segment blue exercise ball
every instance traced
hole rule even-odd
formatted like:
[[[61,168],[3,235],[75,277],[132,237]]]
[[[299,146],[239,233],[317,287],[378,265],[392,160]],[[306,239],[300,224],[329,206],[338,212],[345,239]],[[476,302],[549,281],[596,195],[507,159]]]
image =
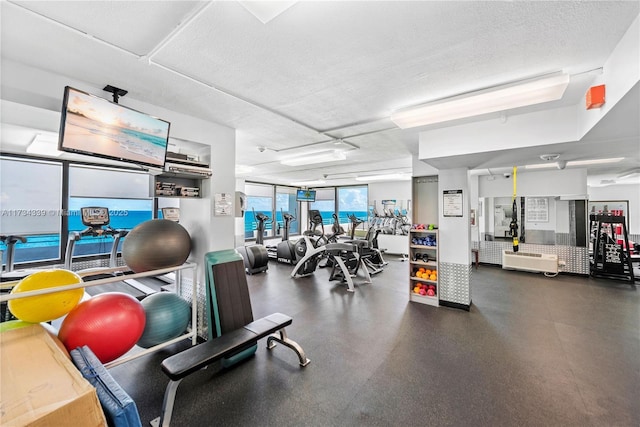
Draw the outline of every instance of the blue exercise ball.
[[[179,336],[184,333],[188,326],[191,316],[191,306],[187,301],[178,295],[172,292],[159,292],[145,297],[141,302],[146,315],[146,322],[143,333],[137,343],[137,345],[144,348],[148,348]]]
[[[127,235],[122,246],[122,256],[127,266],[136,273],[182,265],[186,261],[191,251],[191,239],[186,229],[176,222],[164,219],[154,219],[142,223],[133,228]]]

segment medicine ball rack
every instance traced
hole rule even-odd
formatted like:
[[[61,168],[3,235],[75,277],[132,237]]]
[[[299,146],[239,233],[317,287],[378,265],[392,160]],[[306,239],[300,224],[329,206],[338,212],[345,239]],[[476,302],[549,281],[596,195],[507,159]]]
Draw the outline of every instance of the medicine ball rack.
[[[439,256],[438,249],[439,238],[438,237],[438,229],[418,228],[414,225],[409,231],[409,294],[410,301],[435,306],[439,306],[439,294],[440,292],[437,273],[439,269],[439,265],[438,260]],[[428,269],[434,272],[434,276],[424,277],[419,277],[417,271],[421,268]],[[433,290],[433,295],[419,293],[415,291],[416,287],[423,287],[425,286],[429,287]]]

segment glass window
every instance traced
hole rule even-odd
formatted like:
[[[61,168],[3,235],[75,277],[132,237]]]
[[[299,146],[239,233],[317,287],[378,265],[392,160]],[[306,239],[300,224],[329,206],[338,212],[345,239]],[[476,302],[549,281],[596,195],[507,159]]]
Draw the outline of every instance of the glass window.
[[[266,215],[269,219],[265,224],[265,237],[273,235],[272,228],[273,201],[274,185],[258,184],[245,183],[246,202],[245,221],[245,238],[255,238],[258,224],[256,217],[259,213]]]
[[[26,243],[19,243],[15,244],[14,263],[30,262],[60,259],[60,236],[62,212],[62,163],[2,158],[0,162],[0,181],[2,185],[2,196],[1,200],[2,210],[0,217],[0,235],[17,235],[26,237]],[[1,241],[0,246],[2,253],[2,264],[6,263],[7,245]]]
[[[296,193],[296,188],[290,187],[286,187],[276,186],[276,215],[275,236],[284,236],[284,221],[283,214],[291,214],[294,218],[289,225],[289,234],[298,234],[300,233],[297,208]]]
[[[150,198],[150,190],[152,187],[152,177],[147,172],[107,168],[94,166],[72,165],[69,169],[69,195],[77,197],[98,197],[111,198],[146,199]]]
[[[333,223],[333,219],[332,215],[336,212],[335,193],[335,187],[330,188],[316,189],[316,201],[309,203],[309,209],[319,210],[323,219],[323,225],[330,225]]]
[[[351,229],[352,225],[352,221],[351,217],[354,217],[362,222],[361,228],[366,226],[368,211],[368,186],[358,186],[356,187],[340,187],[337,189],[338,197],[338,211],[339,221],[342,227],[346,230]]]
[[[108,226],[115,230],[130,230],[140,223],[153,218],[153,200],[149,195],[151,184],[151,176],[145,172],[72,165],[69,170],[69,192],[70,196],[68,200],[69,217],[68,232],[81,232],[86,230],[87,226],[83,224],[80,212],[82,207],[106,207],[109,212],[109,222]],[[74,257],[80,256],[97,255],[110,253],[114,240],[113,233],[99,236],[85,235],[75,242]],[[118,250],[120,252],[123,241],[121,238]]]

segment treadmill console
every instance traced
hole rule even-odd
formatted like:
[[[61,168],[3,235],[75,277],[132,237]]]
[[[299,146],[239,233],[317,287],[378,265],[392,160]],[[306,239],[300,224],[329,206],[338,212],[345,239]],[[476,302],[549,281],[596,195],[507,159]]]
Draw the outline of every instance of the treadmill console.
[[[86,226],[92,227],[108,225],[110,221],[108,208],[104,207],[81,207],[82,223]]]

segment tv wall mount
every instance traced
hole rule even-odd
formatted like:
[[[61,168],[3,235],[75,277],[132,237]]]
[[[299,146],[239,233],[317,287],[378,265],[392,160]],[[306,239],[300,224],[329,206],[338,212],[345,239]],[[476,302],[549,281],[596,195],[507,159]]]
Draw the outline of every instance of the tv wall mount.
[[[113,102],[117,104],[118,102],[119,97],[124,96],[128,93],[128,91],[123,89],[118,88],[110,85],[108,85],[103,88],[103,90],[112,93],[113,97]]]

